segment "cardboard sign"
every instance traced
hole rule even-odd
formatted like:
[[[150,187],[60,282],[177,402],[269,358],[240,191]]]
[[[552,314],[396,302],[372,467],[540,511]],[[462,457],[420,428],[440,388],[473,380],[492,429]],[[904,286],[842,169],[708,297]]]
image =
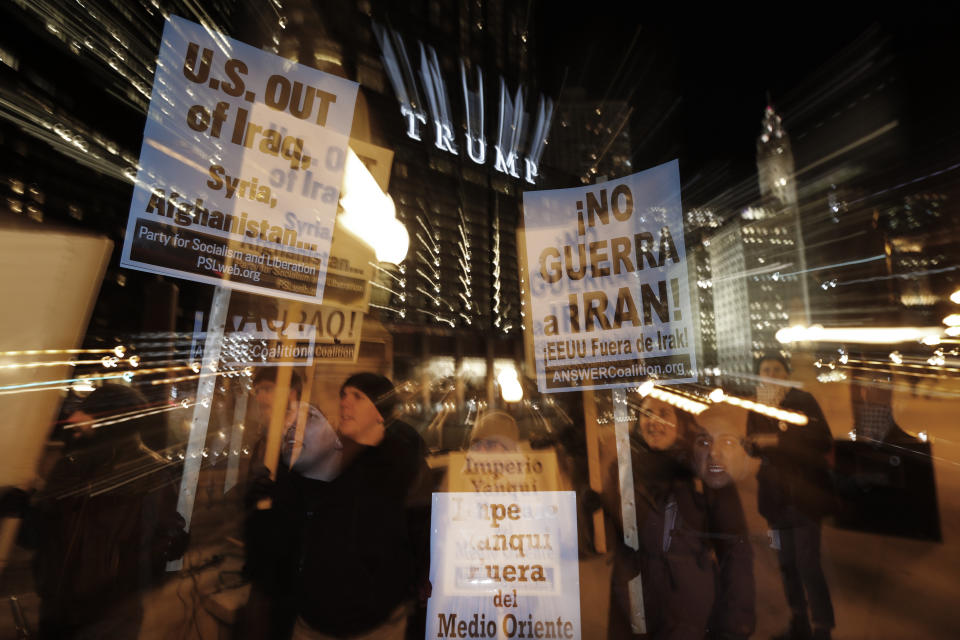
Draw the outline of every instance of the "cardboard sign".
[[[433,497],[431,548],[431,581],[434,590],[428,603],[426,638],[581,638],[575,493],[571,492],[529,492],[525,493],[435,493]]]
[[[227,315],[220,361],[222,366],[233,368],[252,366],[273,366],[281,364],[296,366],[313,365],[315,360],[326,363],[357,362],[363,319],[362,312],[321,306],[304,307],[297,318],[288,317],[285,310],[276,318],[253,318],[236,315]],[[202,331],[204,313],[197,311],[189,359],[198,362],[202,360],[206,332]],[[285,338],[292,341],[285,345],[281,342]]]
[[[554,450],[503,453],[467,452],[453,452],[449,454],[448,471],[448,490],[454,492],[469,492],[486,493],[532,491],[555,491],[561,489],[556,454]]]
[[[280,296],[316,303],[323,299],[332,235],[358,84],[295,63],[231,39],[173,15],[165,25],[121,259],[121,266],[267,295]]]
[[[588,187],[524,193],[524,219],[535,353],[539,392],[553,392],[581,388],[633,387],[650,378],[662,383],[694,381],[695,355],[683,231],[678,162],[673,161],[640,173]]]

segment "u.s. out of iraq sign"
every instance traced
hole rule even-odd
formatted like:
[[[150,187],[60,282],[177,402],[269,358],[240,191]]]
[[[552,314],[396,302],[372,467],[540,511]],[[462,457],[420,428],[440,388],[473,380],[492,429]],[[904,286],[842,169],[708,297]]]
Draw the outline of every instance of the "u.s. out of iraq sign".
[[[181,18],[170,16],[164,30],[121,260],[122,266],[263,294],[319,302],[323,296],[331,241],[357,90],[356,83],[284,59],[231,39]]]
[[[673,161],[640,173],[587,187],[524,193],[524,219],[534,343],[539,391],[552,392],[578,388],[607,388],[630,387],[649,379],[665,382],[693,381],[696,367],[683,233],[678,162]]]

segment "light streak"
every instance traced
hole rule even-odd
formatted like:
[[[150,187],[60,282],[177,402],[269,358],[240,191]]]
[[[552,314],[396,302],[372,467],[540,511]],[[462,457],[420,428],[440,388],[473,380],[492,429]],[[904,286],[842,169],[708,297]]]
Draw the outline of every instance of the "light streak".
[[[826,328],[819,325],[815,325],[808,327],[799,325],[792,327],[780,329],[776,334],[777,340],[785,344],[796,342],[823,342],[877,344],[892,344],[906,342],[920,341],[926,344],[936,344],[939,340],[939,336],[941,331],[939,327],[840,327]]]
[[[397,281],[401,287],[405,287],[405,280],[397,276],[390,271],[371,261],[368,261],[368,265],[374,268],[390,277]]]
[[[179,409],[189,408],[193,404],[186,400],[182,402],[156,409],[139,409],[127,412],[112,415],[108,418],[74,422],[64,424],[63,429],[69,429],[80,428],[89,426],[94,429],[141,418],[146,416],[159,414]]]
[[[415,272],[425,279],[431,286],[438,294],[440,290],[439,283],[425,273],[418,267],[415,270]]]
[[[848,261],[821,266],[784,274],[781,274],[781,277],[785,277],[818,271],[862,264],[885,259],[885,254],[880,254],[866,258]]]
[[[687,394],[679,393],[673,390],[668,391],[664,388],[656,386],[652,380],[648,380],[636,388],[637,393],[644,397],[649,396],[662,401],[675,407],[694,415],[698,415],[707,409],[709,405],[701,401],[691,399]]]
[[[878,196],[927,179],[960,168],[960,163],[956,163],[947,167],[896,185],[892,187],[878,191],[853,201],[848,204],[852,206],[873,197]]]
[[[111,368],[117,366],[121,361],[115,357],[111,358],[106,356],[102,359],[88,360],[42,361],[37,362],[4,364],[0,365],[0,369],[12,369],[33,368],[59,366],[70,366],[93,365],[100,364],[107,368]],[[139,363],[139,359],[134,356],[127,362],[132,366],[136,367]]]
[[[439,254],[441,248],[433,242],[431,238],[426,240],[421,233],[418,231],[414,233],[416,238],[420,241],[421,245],[433,254]]]
[[[908,280],[920,276],[933,275],[958,270],[960,267],[955,265],[942,268],[893,274],[889,275],[870,277],[838,282],[836,286],[843,286],[895,279]]]
[[[370,285],[381,289],[388,292],[393,295],[395,295],[399,298],[401,302],[405,301],[406,297],[404,293],[396,291],[392,289],[377,282],[371,280]]]
[[[123,357],[127,348],[123,346],[118,347],[107,349],[41,349],[13,351],[4,351],[0,352],[0,356],[46,355],[69,354],[69,355],[84,354],[112,353],[119,357]]]
[[[796,171],[792,177],[794,178],[816,167],[850,151],[892,130],[898,126],[898,121],[894,120],[853,142],[823,157]],[[851,205],[859,201],[854,201]]]
[[[439,315],[424,309],[416,309],[416,311],[423,313],[432,317],[439,322],[447,323],[450,327],[455,327],[455,321],[452,320]]]
[[[405,318],[406,314],[406,310],[402,309],[392,308],[394,307],[385,306],[377,304],[371,302],[369,305],[371,307],[383,310],[392,312],[398,314],[401,318]]]
[[[894,355],[892,352],[891,359],[899,368],[908,368],[928,370],[941,370],[951,372],[955,372],[959,370],[955,367],[945,367],[947,366],[934,367],[922,364],[917,364],[903,363],[902,356],[897,353],[897,359],[894,359]],[[867,360],[849,359],[850,363],[878,365],[880,367],[886,367],[890,364],[881,360]],[[846,368],[859,368],[848,364]],[[910,372],[904,372],[910,375],[917,375]],[[876,369],[862,368],[865,370],[874,370]]]
[[[140,369],[136,371],[128,371],[89,377],[54,380],[0,386],[0,393],[8,393],[16,390],[38,388],[40,387],[49,388],[60,386],[69,386],[79,381],[104,380],[122,378],[132,375],[139,376],[149,374],[191,369],[191,365],[185,366]]]
[[[786,410],[735,396],[724,394],[722,400],[723,402],[781,421],[800,426],[808,424],[809,420],[807,416],[801,413]]]

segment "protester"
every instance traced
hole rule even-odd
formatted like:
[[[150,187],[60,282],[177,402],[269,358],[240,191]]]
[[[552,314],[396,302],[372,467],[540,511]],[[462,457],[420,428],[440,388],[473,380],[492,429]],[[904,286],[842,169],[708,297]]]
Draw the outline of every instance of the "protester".
[[[809,420],[803,425],[795,425],[750,411],[746,423],[751,454],[762,458],[758,477],[758,507],[771,529],[771,537],[777,550],[784,590],[792,615],[788,629],[776,637],[782,640],[814,638],[821,640],[828,639],[835,624],[834,613],[828,586],[821,566],[820,547],[822,518],[833,508],[834,500],[827,457],[833,445],[832,436],[821,408],[811,394],[785,384],[789,376],[789,365],[780,354],[767,354],[757,362],[756,371],[762,380],[757,388],[757,400],[765,404],[802,414]]]
[[[610,638],[699,638],[737,638],[750,636],[754,626],[752,556],[746,537],[746,527],[737,492],[728,474],[721,483],[719,474],[711,475],[708,470],[718,468],[711,452],[713,441],[710,432],[695,423],[690,415],[660,401],[648,397],[641,403],[635,438],[630,442],[639,548],[635,551],[618,541],[613,575]],[[643,620],[638,621],[636,596],[630,595],[641,584]],[[694,474],[694,453],[712,463],[700,465],[702,481]],[[619,521],[620,503],[607,499],[606,509]],[[607,477],[612,486],[619,486],[618,465],[614,463]],[[695,440],[707,451],[696,451]]]
[[[142,444],[141,433],[155,435],[164,429],[160,415],[137,415],[151,410],[143,396],[133,388],[117,384],[106,384],[91,393],[67,419],[65,456],[55,464],[42,490],[36,493],[25,510],[18,540],[21,545],[35,549],[34,564],[37,591],[41,599],[38,636],[42,638],[137,638],[143,616],[142,593],[164,575],[165,562],[181,557],[186,547],[185,521],[176,511],[176,474],[170,462]]]
[[[717,578],[717,585],[708,627],[710,638],[729,640],[747,638],[753,633],[756,623],[756,603],[753,567],[753,551],[749,541],[746,520],[736,483],[743,479],[747,469],[742,427],[746,411],[729,405],[719,404],[711,407],[696,417],[698,431],[693,440],[693,462],[698,482],[694,484],[705,500],[708,519],[708,535],[715,558],[714,572]]]
[[[297,549],[289,543],[297,538],[298,522],[279,518],[280,507],[261,510],[261,500],[273,498],[276,486],[284,486],[291,472],[309,479],[330,482],[340,472],[343,445],[325,415],[316,408],[301,403],[302,381],[297,372],[292,370],[283,420],[280,459],[276,473],[277,483],[272,482],[264,456],[270,418],[276,398],[277,368],[264,366],[255,373],[253,387],[252,424],[257,433],[245,502],[247,510],[244,532],[247,553],[244,572],[251,582],[251,591],[245,610],[243,638],[289,638],[296,615],[294,586],[296,581]]]
[[[295,620],[292,633],[294,638],[404,638],[408,615],[419,588],[426,582],[429,535],[428,511],[410,508],[409,495],[425,471],[425,444],[413,428],[394,417],[397,393],[388,379],[370,372],[349,376],[340,389],[340,419],[337,436],[342,448],[340,467],[326,478],[313,477],[305,460],[311,457],[311,432],[323,426],[315,420],[305,436],[304,449],[292,469],[278,472],[271,512],[274,535],[270,542],[276,562],[287,566],[275,575],[289,577],[288,588],[273,592],[288,594]],[[327,436],[318,434],[315,442],[329,442]]]
[[[502,411],[485,412],[472,429],[470,436],[470,451],[491,453],[516,451],[519,446],[519,427],[515,419],[510,415]]]

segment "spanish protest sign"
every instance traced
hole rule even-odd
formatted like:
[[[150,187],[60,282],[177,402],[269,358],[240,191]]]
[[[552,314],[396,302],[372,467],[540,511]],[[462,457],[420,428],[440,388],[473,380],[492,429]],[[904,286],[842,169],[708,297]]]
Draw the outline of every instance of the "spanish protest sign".
[[[332,236],[357,90],[355,83],[285,59],[234,40],[173,15],[165,25],[121,258],[121,266],[267,295],[280,296],[316,303],[323,298]]]
[[[630,388],[650,378],[663,383],[693,381],[696,367],[685,255],[678,163],[673,161],[627,177],[586,187],[524,193],[524,220],[534,343],[539,391],[553,392],[579,388]]]
[[[435,493],[433,497],[431,551],[431,573],[432,595],[428,603],[426,638],[581,638],[575,493],[571,492],[536,492],[480,493]]]
[[[486,493],[528,491],[555,491],[560,489],[560,478],[555,450],[547,450],[531,451],[489,452],[467,451],[450,453],[448,458],[447,487],[450,492],[469,492]]]
[[[234,369],[246,367],[285,364],[304,366],[322,362],[326,364],[356,362],[359,354],[363,316],[362,312],[317,305],[302,308],[296,317],[289,316],[285,308],[272,317],[228,314],[220,354],[221,366]],[[190,360],[197,362],[202,360],[206,334],[201,328],[203,324],[203,311],[197,311],[190,349]]]

